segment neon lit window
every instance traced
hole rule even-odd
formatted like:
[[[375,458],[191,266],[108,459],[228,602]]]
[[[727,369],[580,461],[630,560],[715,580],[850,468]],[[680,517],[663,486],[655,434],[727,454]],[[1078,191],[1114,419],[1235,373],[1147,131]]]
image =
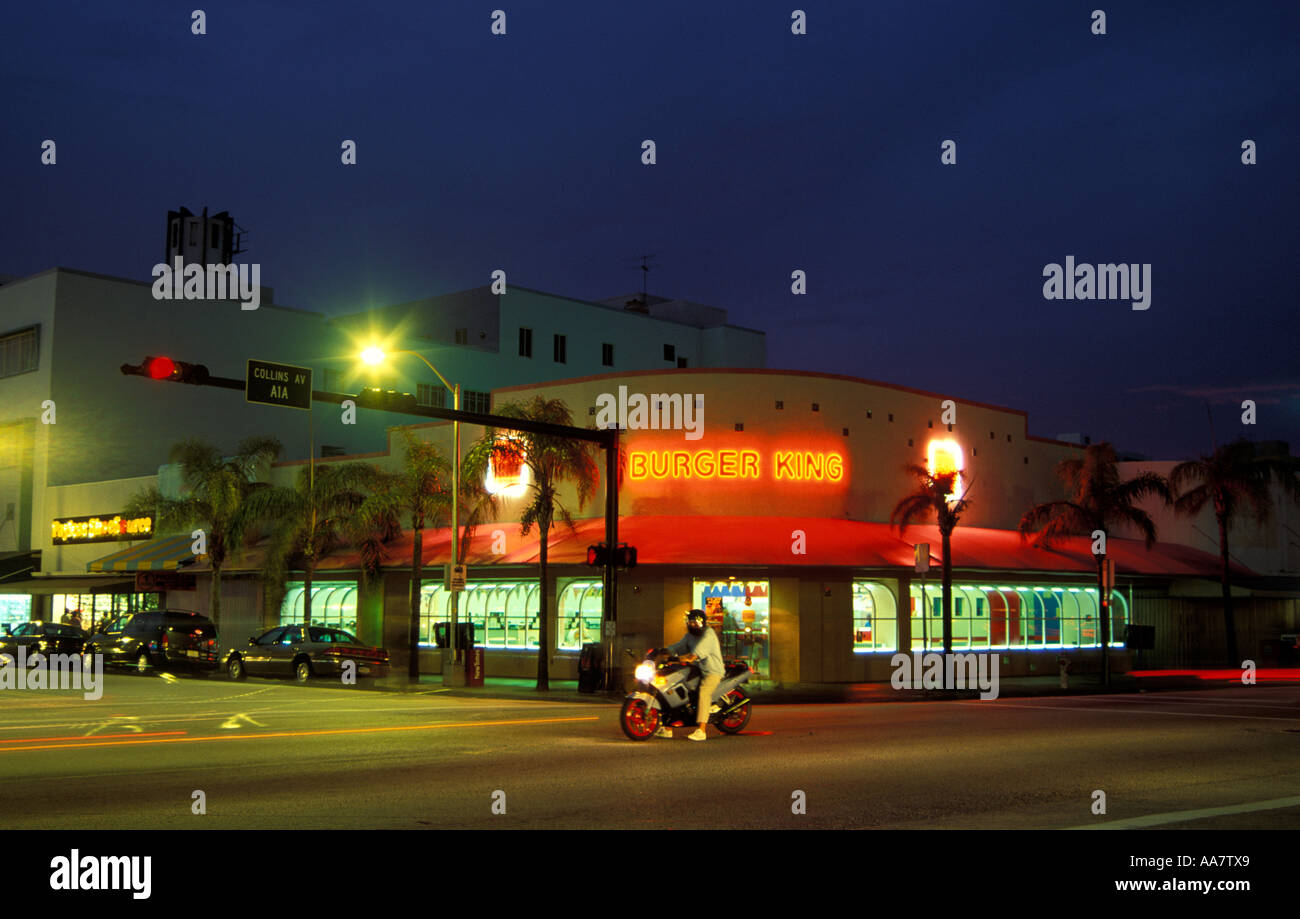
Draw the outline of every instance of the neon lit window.
[[[558,614],[557,647],[561,650],[580,650],[584,643],[600,641],[603,606],[603,583],[598,580],[570,581],[561,588],[558,599]]]
[[[770,585],[768,581],[747,581],[728,579],[713,581],[696,580],[692,583],[695,608],[703,609],[708,616],[709,625],[718,633],[724,660],[745,660],[761,680],[769,677],[770,643]],[[665,635],[666,641],[675,642],[686,632],[683,624],[680,634]]]
[[[1062,585],[1026,585],[1018,586],[954,584],[952,590],[952,632],[954,649],[1053,649],[1100,647],[1097,589],[1093,587]],[[911,585],[911,645],[913,650],[942,649],[942,592],[939,585],[927,585],[923,604],[920,584]],[[1129,620],[1128,604],[1122,594],[1115,590],[1112,594],[1112,647],[1123,647],[1124,630]],[[929,616],[920,615],[923,608]]]
[[[537,582],[505,582],[485,581],[467,584],[465,590],[459,592],[458,622],[473,622],[476,645],[491,648],[525,650],[539,649],[539,590]],[[435,625],[450,621],[449,606],[450,594],[441,583],[422,584],[420,645],[435,647]]]
[[[340,628],[355,634],[357,627],[357,609],[358,589],[355,581],[312,581],[311,625],[316,626]],[[280,624],[301,624],[303,620],[305,587],[303,581],[290,581],[281,606]]]
[[[866,580],[854,580],[852,587],[853,617],[853,649],[855,653],[862,653],[897,650],[897,606],[893,591],[882,583]]]

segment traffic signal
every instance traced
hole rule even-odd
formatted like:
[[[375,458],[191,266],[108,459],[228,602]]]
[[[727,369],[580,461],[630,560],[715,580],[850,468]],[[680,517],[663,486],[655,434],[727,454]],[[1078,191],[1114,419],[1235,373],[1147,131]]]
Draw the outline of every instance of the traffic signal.
[[[165,356],[147,356],[140,365],[123,364],[120,369],[124,375],[141,375],[152,379],[201,385],[208,381],[210,374],[206,365],[175,361]]]
[[[614,563],[617,568],[631,568],[637,565],[637,549],[625,543],[620,543],[614,551]],[[587,565],[591,566],[602,567],[607,564],[609,551],[607,544],[601,543],[587,547]]]
[[[416,395],[372,387],[368,387],[361,390],[354,399],[359,407],[373,409],[402,412],[413,412],[417,407]]]

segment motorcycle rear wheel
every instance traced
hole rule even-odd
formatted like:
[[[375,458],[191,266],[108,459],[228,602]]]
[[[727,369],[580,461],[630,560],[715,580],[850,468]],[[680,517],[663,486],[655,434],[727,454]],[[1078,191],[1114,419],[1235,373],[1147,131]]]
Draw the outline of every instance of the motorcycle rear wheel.
[[[724,705],[735,704],[738,699],[745,699],[744,703],[738,708],[731,712],[723,718],[719,718],[714,723],[717,728],[725,733],[736,734],[744,730],[750,720],[752,705],[746,693],[738,689],[734,689],[724,699]]]
[[[627,737],[635,741],[644,741],[653,736],[660,726],[660,709],[650,707],[642,698],[627,698],[623,704],[620,716],[620,726]]]

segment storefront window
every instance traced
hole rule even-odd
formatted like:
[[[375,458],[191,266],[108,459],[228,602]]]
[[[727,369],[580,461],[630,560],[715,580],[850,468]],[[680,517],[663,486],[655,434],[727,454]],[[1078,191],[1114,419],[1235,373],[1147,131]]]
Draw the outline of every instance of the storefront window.
[[[570,582],[561,588],[558,603],[558,613],[559,631],[557,645],[560,650],[580,650],[584,643],[601,641],[601,623],[603,612],[603,581],[583,580]]]
[[[853,585],[853,648],[855,653],[897,651],[897,607],[892,590],[882,583],[866,580],[854,580]]]
[[[1026,586],[952,585],[952,643],[954,649],[1050,649],[1100,647],[1097,588],[1046,585]],[[942,648],[942,589],[937,585],[926,589],[923,603],[920,585],[913,584],[911,589],[912,645],[913,650]],[[1122,647],[1124,630],[1128,622],[1128,607],[1124,597],[1117,591],[1112,593],[1112,647]],[[922,617],[923,608],[930,614]]]
[[[533,581],[523,582],[477,582],[468,584],[459,594],[458,622],[473,622],[476,645],[488,648],[535,650],[539,648],[539,625],[540,595],[538,582]],[[420,643],[425,646],[435,647],[436,624],[449,622],[449,606],[450,594],[441,583],[422,585]]]
[[[770,625],[769,582],[728,579],[721,581],[694,581],[693,590],[696,606],[706,612],[709,624],[719,635],[724,660],[744,660],[755,671],[759,679],[768,679],[770,652],[769,646]],[[676,641],[680,636],[669,635],[669,640]]]
[[[82,629],[93,631],[100,625],[123,613],[160,609],[160,597],[159,593],[101,592],[90,594],[53,594],[48,599],[46,615],[50,621],[61,622],[66,615],[70,620],[79,611]]]
[[[358,589],[355,581],[312,581],[311,625],[315,626],[339,628],[355,634],[357,623],[357,607]],[[299,624],[303,622],[305,585],[302,581],[290,582],[282,603],[280,619],[280,624]]]
[[[0,632],[6,624],[12,627],[30,620],[31,612],[31,596],[26,594],[0,594]]]

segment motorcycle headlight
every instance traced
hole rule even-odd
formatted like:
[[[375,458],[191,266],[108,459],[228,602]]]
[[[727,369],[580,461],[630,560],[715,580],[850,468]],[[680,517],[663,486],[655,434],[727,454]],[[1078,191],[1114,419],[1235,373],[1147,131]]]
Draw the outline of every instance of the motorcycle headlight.
[[[649,683],[653,680],[656,672],[656,667],[652,662],[644,661],[635,668],[635,677],[637,681]]]

